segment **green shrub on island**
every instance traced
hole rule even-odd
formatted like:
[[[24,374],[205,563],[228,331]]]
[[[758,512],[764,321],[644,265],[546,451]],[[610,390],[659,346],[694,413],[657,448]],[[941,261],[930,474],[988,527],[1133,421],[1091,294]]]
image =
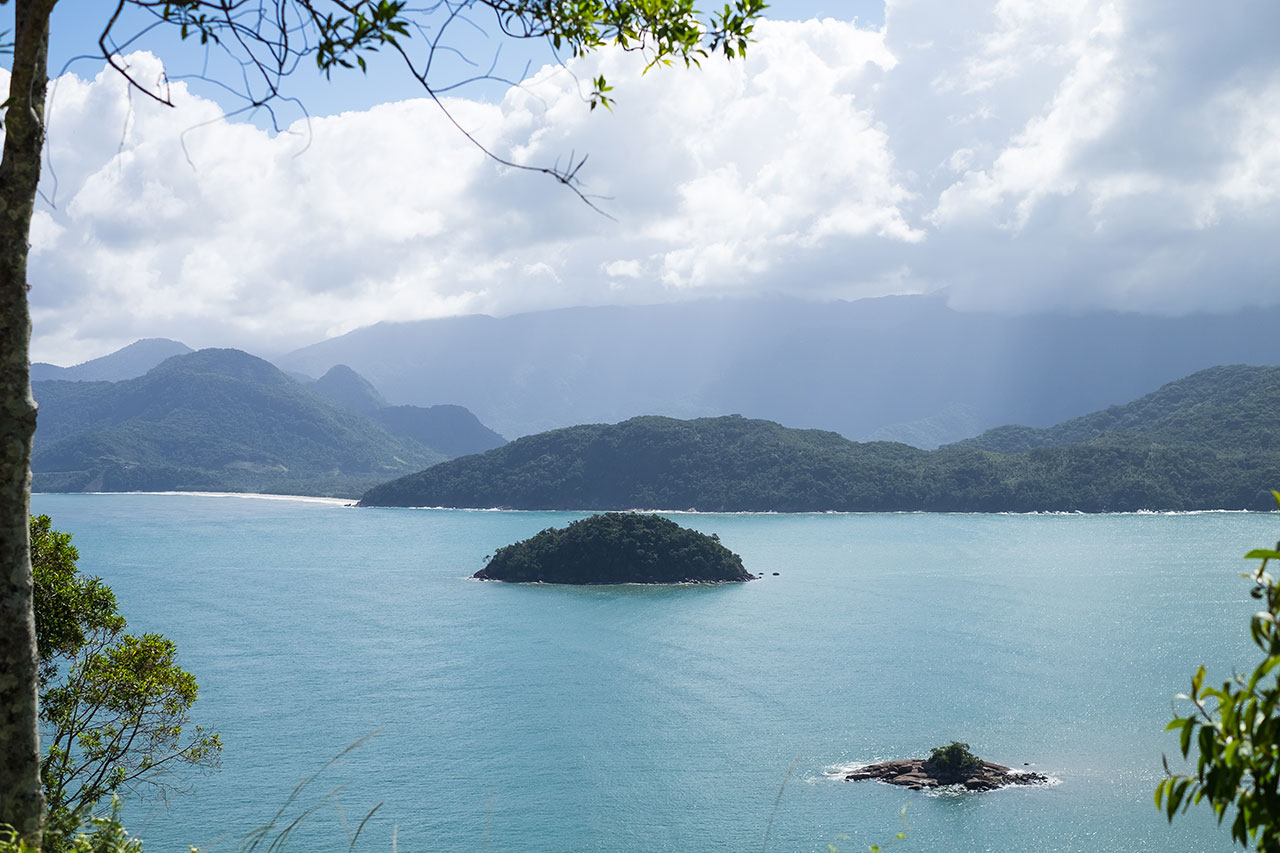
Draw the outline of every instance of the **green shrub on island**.
[[[547,528],[529,539],[498,549],[486,567],[473,576],[478,579],[525,583],[600,584],[640,583],[652,584],[741,582],[755,578],[744,568],[741,558],[720,543],[718,537],[688,529],[660,516],[632,513],[606,513],[575,521],[564,528]]]
[[[963,776],[976,772],[983,767],[983,761],[969,750],[970,744],[954,741],[947,745],[933,748],[924,763],[925,768],[934,775]]]

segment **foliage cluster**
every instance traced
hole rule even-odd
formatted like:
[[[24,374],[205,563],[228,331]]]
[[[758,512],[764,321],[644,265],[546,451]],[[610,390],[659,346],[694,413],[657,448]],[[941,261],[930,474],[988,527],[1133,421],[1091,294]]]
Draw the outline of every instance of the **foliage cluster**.
[[[947,745],[936,747],[931,750],[929,758],[925,762],[925,766],[933,773],[950,776],[962,775],[979,770],[983,764],[982,760],[971,752],[967,743],[954,741]]]
[[[1275,421],[1268,391],[1233,410],[1232,417],[1217,424],[1212,443],[1174,442],[1182,422],[1200,421],[1202,403],[1189,414],[1177,409],[1146,427],[1105,434],[1079,445],[1038,447],[1009,454],[967,445],[950,445],[931,452],[889,442],[854,443],[833,432],[788,429],[771,422],[733,416],[685,421],[649,415],[614,425],[583,425],[524,437],[488,453],[447,462],[372,489],[361,498],[364,505],[490,507],[571,510],[650,508],[714,511],[1116,511],[1262,508],[1268,499],[1265,485],[1280,477],[1280,426]],[[1280,401],[1280,369],[1270,369],[1268,383]]]
[[[169,787],[169,771],[179,768],[211,768],[218,764],[221,746],[218,736],[190,723],[188,714],[198,695],[195,678],[177,665],[175,643],[159,634],[129,635],[112,592],[100,579],[83,576],[76,568],[78,554],[68,534],[53,530],[48,515],[30,521],[31,553],[35,591],[35,626],[40,665],[40,722],[46,750],[40,769],[52,827],[78,826],[80,817],[106,797],[146,786],[163,789]]]
[[[37,849],[23,839],[10,827],[0,827],[0,853],[142,853],[142,841],[131,837],[120,821],[120,802],[113,798],[110,810],[107,814],[94,817],[84,817],[85,812],[72,813],[64,812],[53,815],[46,825],[41,846]]]
[[[706,17],[699,15],[692,0],[647,0],[641,3],[615,0],[481,0],[495,14],[502,32],[509,37],[546,39],[577,57],[614,43],[624,49],[646,51],[651,64],[695,64],[715,52],[730,58],[745,53],[755,20],[765,8],[764,0],[736,0]],[[229,38],[272,45],[282,67],[284,59],[310,55],[326,77],[336,68],[367,68],[366,55],[384,48],[404,53],[413,33],[423,27],[422,9],[397,0],[362,0],[349,4],[330,4],[308,0],[294,0],[290,14],[260,22],[257,29],[247,27],[241,17],[239,4],[220,0],[171,0],[163,5],[161,19],[178,26],[181,38],[198,38],[201,44],[218,44]],[[278,77],[289,72],[280,66]]]
[[[1176,697],[1191,704],[1185,715],[1176,713],[1166,730],[1178,731],[1180,752],[1188,759],[1194,746],[1197,753],[1195,774],[1173,774],[1166,766],[1166,776],[1155,788],[1155,802],[1172,822],[1175,815],[1196,803],[1207,802],[1221,824],[1232,807],[1231,835],[1234,842],[1267,853],[1280,851],[1280,672],[1280,587],[1267,568],[1270,561],[1280,561],[1280,542],[1273,548],[1251,550],[1244,558],[1262,561],[1256,571],[1243,575],[1254,583],[1251,594],[1264,607],[1250,618],[1250,637],[1263,655],[1251,673],[1235,675],[1217,688],[1205,684],[1206,670],[1201,665],[1192,677],[1190,693]],[[1276,503],[1280,506],[1280,493],[1273,493]]]
[[[487,565],[474,577],[491,580],[577,584],[727,582],[751,580],[753,576],[745,570],[741,558],[722,545],[717,538],[691,530],[660,516],[632,513],[608,513],[574,521],[564,528],[547,528],[533,537],[499,549]]]

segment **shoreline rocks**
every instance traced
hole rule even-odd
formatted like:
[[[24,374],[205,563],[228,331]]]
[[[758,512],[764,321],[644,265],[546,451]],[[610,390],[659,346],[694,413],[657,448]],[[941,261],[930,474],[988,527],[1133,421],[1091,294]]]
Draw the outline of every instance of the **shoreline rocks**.
[[[1006,786],[1043,784],[1049,781],[1046,775],[1027,771],[1018,771],[1005,766],[989,762],[983,762],[975,769],[959,772],[951,772],[932,767],[926,759],[908,759],[872,764],[844,775],[845,781],[859,781],[871,779],[908,788],[912,790],[926,790],[951,786],[959,786],[974,792],[995,790]]]

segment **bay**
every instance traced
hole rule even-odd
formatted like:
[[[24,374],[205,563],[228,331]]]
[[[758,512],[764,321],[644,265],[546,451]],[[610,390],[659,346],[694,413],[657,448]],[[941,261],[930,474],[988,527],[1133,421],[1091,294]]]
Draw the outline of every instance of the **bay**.
[[[718,536],[764,579],[743,585],[677,588],[513,586],[468,580],[496,548],[582,514],[360,509],[324,501],[185,495],[36,495],[32,507],[75,536],[82,570],[110,583],[133,630],[168,634],[202,687],[193,717],[221,731],[226,747],[220,772],[191,779],[168,801],[129,802],[126,823],[153,850],[238,850],[247,833],[269,821],[303,779],[318,772],[285,811],[283,824],[310,808],[287,849],[341,852],[375,804],[356,849],[373,851],[516,850],[524,851],[863,850],[906,830],[902,851],[1230,850],[1229,838],[1205,810],[1167,824],[1150,797],[1176,739],[1163,731],[1172,702],[1201,662],[1215,681],[1252,665],[1245,550],[1273,542],[1280,527],[1274,514],[1228,513],[1100,515],[670,515],[679,523]],[[918,755],[952,740],[966,741],[984,758],[1049,774],[1055,784],[976,795],[924,795],[874,783],[845,783],[830,775],[841,766]]]

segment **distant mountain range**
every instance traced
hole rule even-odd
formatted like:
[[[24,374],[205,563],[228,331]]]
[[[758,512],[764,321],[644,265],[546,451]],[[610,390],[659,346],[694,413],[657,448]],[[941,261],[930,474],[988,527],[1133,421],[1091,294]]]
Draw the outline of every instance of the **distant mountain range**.
[[[372,406],[377,394],[362,378],[345,367],[315,385],[302,384],[263,360],[239,351],[210,349],[171,357],[139,377],[115,382],[48,380],[32,383],[39,410],[33,462],[34,488],[42,491],[209,490],[288,492],[353,496],[374,484],[460,454],[483,451],[503,444],[503,439],[458,406],[424,408]],[[351,388],[365,389],[364,402],[351,396]]]
[[[141,376],[171,356],[193,352],[190,347],[177,341],[161,338],[152,338],[139,340],[110,354],[69,367],[65,367],[39,362],[33,363],[30,368],[31,382],[51,380],[84,381],[105,381],[114,382]]]
[[[1270,508],[1269,488],[1280,487],[1280,367],[1231,366],[1211,368],[1165,386],[1137,400],[1045,429],[1007,426],[931,452],[890,442],[855,443],[829,431],[790,429],[772,422],[735,416],[684,420],[649,415],[613,425],[582,425],[525,437],[489,452],[444,463],[371,489],[360,501],[365,506],[507,507],[520,509],[595,510],[638,508],[716,511],[1105,511]]]
[[[829,429],[852,439],[899,441],[928,450],[1008,423],[1044,428],[1135,397],[1197,370],[1220,364],[1278,362],[1268,340],[1280,319],[1280,308],[1169,318],[1113,313],[1013,316],[955,312],[937,295],[820,303],[787,299],[727,300],[640,307],[573,308],[504,317],[470,316],[368,327],[274,359],[287,373],[329,395],[354,394],[346,402],[367,413],[397,405],[458,404],[508,437],[583,423],[615,422],[646,413],[692,418],[735,412],[799,427]],[[72,368],[33,364],[33,379],[120,380],[140,376],[170,355],[190,350],[176,341],[149,339]],[[368,388],[354,388],[344,370],[358,377]]]
[[[373,419],[394,435],[416,441],[450,458],[482,452],[504,445],[505,438],[485,426],[468,409],[456,405],[442,404],[426,407],[389,405],[373,385],[346,365],[336,365],[310,387],[336,402]]]
[[[982,430],[1013,422],[1042,428],[1131,399],[1199,369],[1230,363],[1270,364],[1278,361],[1272,342],[1280,308],[1255,309],[1234,314],[1161,317],[1117,313],[1011,316],[953,311],[940,296],[920,296],[819,303],[786,299],[694,302],[643,307],[576,308],[503,317],[471,316],[372,326],[281,356],[276,363],[288,370],[319,377],[336,364],[350,365],[396,404],[458,403],[506,436],[521,436],[572,424],[614,422],[649,413],[690,419],[733,412],[795,426],[831,430],[853,439],[901,440],[927,449],[974,436]]]

